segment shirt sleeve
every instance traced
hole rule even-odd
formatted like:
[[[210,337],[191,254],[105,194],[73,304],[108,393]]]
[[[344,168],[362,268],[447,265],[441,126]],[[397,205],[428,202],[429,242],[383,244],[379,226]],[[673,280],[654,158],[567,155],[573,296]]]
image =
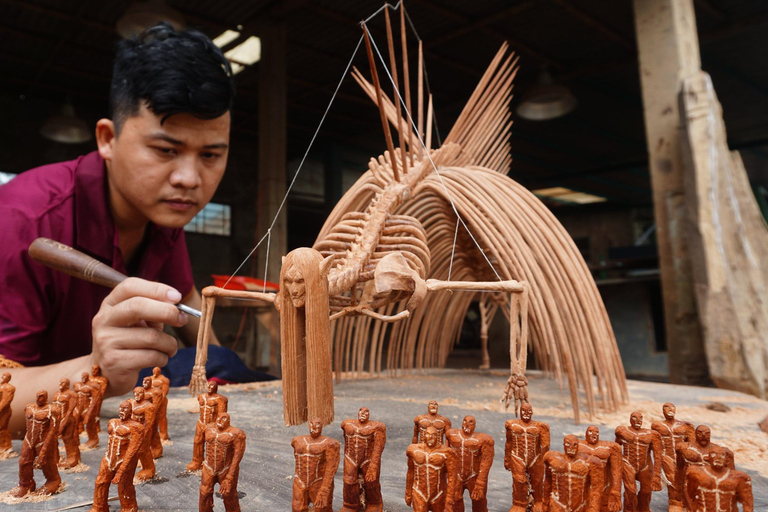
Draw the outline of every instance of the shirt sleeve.
[[[184,231],[180,229],[168,258],[161,268],[159,273],[158,280],[173,287],[181,293],[182,297],[186,297],[189,292],[194,288],[194,282],[191,264],[185,239]]]

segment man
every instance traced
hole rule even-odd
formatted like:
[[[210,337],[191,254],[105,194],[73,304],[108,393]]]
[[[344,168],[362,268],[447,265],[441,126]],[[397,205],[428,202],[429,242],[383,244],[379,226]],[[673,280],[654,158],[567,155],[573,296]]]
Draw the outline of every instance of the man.
[[[215,425],[211,424],[207,427],[204,434],[205,444],[205,461],[203,465],[199,496],[199,512],[213,512],[213,501],[214,485],[218,482],[226,512],[240,512],[239,497],[237,489],[240,463],[244,454],[246,438],[243,430],[230,426],[230,416],[224,412],[216,420]]]
[[[11,435],[9,429],[9,424],[12,413],[11,404],[15,394],[15,386],[10,384],[11,377],[10,373],[4,373],[0,379],[0,459],[12,452]]]
[[[457,461],[453,450],[439,442],[439,433],[435,427],[429,426],[422,435],[423,442],[409,445],[406,451],[408,462],[408,469],[406,479],[405,501],[407,505],[413,507],[414,512],[435,512],[452,511],[455,497],[457,484],[456,471]]]
[[[508,420],[505,424],[506,436],[504,465],[505,469],[512,472],[513,482],[513,505],[509,512],[526,512],[528,505],[530,492],[533,496],[533,512],[540,512],[542,508],[544,470],[543,455],[549,451],[550,445],[550,427],[545,423],[532,420],[532,406],[528,403],[522,403],[520,407],[520,419]]]
[[[621,510],[621,488],[622,480],[621,473],[622,469],[621,460],[622,453],[619,444],[609,441],[600,441],[598,426],[590,425],[587,429],[585,438],[586,442],[578,442],[578,453],[585,456],[590,456],[601,461],[603,470],[600,512],[617,512]]]
[[[579,439],[573,434],[564,437],[564,453],[549,450],[544,456],[544,463],[546,470],[546,475],[544,487],[544,509],[548,512],[595,512],[600,510],[601,494],[603,487],[603,463],[597,458],[587,455],[578,456]]]
[[[90,376],[87,372],[83,372],[81,376],[81,381],[75,383],[74,390],[77,395],[77,413],[75,417],[77,426],[76,430],[79,435],[83,431],[87,432],[88,440],[86,443],[86,448],[91,449],[98,447],[99,441],[97,431],[97,419],[94,412],[94,407],[96,403],[96,396],[98,393],[98,384],[90,382]]]
[[[370,412],[368,408],[360,407],[357,420],[352,419],[344,420],[341,424],[345,443],[343,483],[343,507],[340,512],[359,512],[363,510],[361,503],[361,494],[364,494],[365,512],[381,512],[383,508],[380,480],[381,458],[386,441],[386,427],[382,422],[370,421]],[[364,482],[362,492],[359,483],[361,476]]]
[[[429,426],[433,426],[437,430],[439,438],[438,439],[439,443],[443,444],[446,430],[451,428],[451,421],[447,418],[438,414],[438,402],[433,400],[428,403],[428,413],[423,415],[419,415],[414,418],[414,425],[413,444],[423,442],[422,435]]]
[[[163,399],[160,407],[157,412],[159,433],[161,441],[169,441],[167,417],[167,410],[168,400],[167,396],[170,388],[170,380],[161,373],[161,367],[154,367],[152,372],[153,386],[158,388],[162,391]]]
[[[218,416],[227,412],[228,402],[227,398],[217,393],[218,389],[218,384],[214,381],[208,382],[208,392],[198,396],[199,408],[199,418],[196,428],[193,444],[193,459],[187,466],[187,471],[194,471],[199,470],[203,461],[204,445],[204,433],[207,426],[214,423]]]
[[[719,446],[714,446],[705,457],[707,464],[692,466],[687,473],[686,479],[687,499],[691,512],[736,512],[740,502],[743,512],[754,512],[754,502],[750,477],[745,473],[728,467],[727,462],[728,455],[725,449]]]
[[[334,477],[338,469],[340,454],[340,446],[337,440],[322,435],[322,420],[317,417],[310,420],[308,424],[310,435],[295,436],[292,440],[291,445],[294,450],[295,464],[295,473],[293,481],[293,487],[292,512],[307,512],[311,502],[316,512],[333,512],[333,506]]]
[[[138,459],[143,469],[138,473],[137,478],[140,481],[145,481],[153,478],[156,473],[156,469],[150,446],[151,438],[151,426],[154,420],[154,407],[146,396],[144,387],[136,387],[134,390],[134,399],[128,400],[131,405],[132,413],[132,419],[142,425],[141,442],[138,449]]]
[[[683,512],[682,481],[678,481],[677,460],[677,447],[682,443],[693,439],[694,431],[693,424],[686,421],[675,420],[676,408],[673,403],[665,403],[662,408],[664,420],[660,421],[654,421],[650,428],[660,434],[662,447],[661,460],[663,474],[668,484],[668,504],[670,512]]]
[[[455,499],[454,512],[464,512],[464,504],[463,497],[465,488],[469,493],[472,503],[472,512],[488,512],[486,495],[489,471],[493,462],[494,452],[494,440],[492,436],[475,431],[476,425],[476,420],[472,415],[464,416],[461,429],[449,429],[446,434],[446,444],[453,449],[458,459],[457,470],[457,494]]]
[[[58,459],[57,426],[58,420],[56,407],[48,403],[48,393],[43,390],[37,393],[36,402],[28,405],[25,409],[24,415],[26,422],[26,433],[22,443],[22,449],[19,461],[19,486],[10,491],[11,497],[20,498],[35,490],[34,471],[35,467],[41,469],[46,481],[40,492],[47,495],[57,493],[62,481],[57,467]]]
[[[146,398],[152,403],[153,409],[153,419],[152,424],[148,427],[151,431],[146,435],[150,436],[150,446],[153,459],[159,458],[163,456],[163,448],[158,427],[158,415],[164,399],[160,388],[154,387],[152,378],[148,376],[142,380]]]
[[[616,443],[622,447],[622,474],[624,486],[624,512],[650,512],[651,492],[661,490],[661,437],[657,431],[642,428],[643,417],[641,412],[636,411],[630,414],[630,426],[618,426],[615,431]],[[640,484],[640,490],[636,489],[638,480]]]
[[[109,512],[108,495],[110,483],[115,482],[118,487],[118,493],[120,500],[121,510],[130,511],[138,510],[133,480],[138,460],[138,453],[143,440],[144,428],[139,422],[132,419],[133,407],[130,400],[124,400],[119,407],[119,417],[109,421],[107,430],[108,434],[108,441],[107,450],[102,460],[95,483],[93,505],[89,512]]]
[[[58,409],[57,414],[60,419],[57,434],[62,440],[65,448],[65,457],[58,462],[61,469],[69,469],[77,466],[80,462],[80,455],[79,442],[77,430],[77,394],[70,387],[70,381],[66,378],[62,378],[60,382],[59,391],[53,396],[53,403]]]
[[[96,363],[110,382],[108,394],[113,397],[130,391],[141,368],[164,365],[176,351],[177,340],[161,330],[163,323],[177,328],[184,343],[193,345],[198,324],[173,306],[180,301],[199,309],[200,297],[194,286],[182,228],[209,202],[223,175],[227,160],[234,84],[229,63],[218,48],[204,35],[193,31],[176,33],[165,23],[148,30],[137,39],[119,42],[110,95],[111,119],[100,119],[96,126],[97,151],[70,162],[55,164],[26,172],[0,188],[0,290],[0,355],[28,367],[9,370],[17,382],[20,403],[32,402],[37,388],[54,389],[63,375],[74,381]],[[51,270],[31,260],[26,252],[30,243],[42,235],[82,251],[132,277],[111,290]],[[11,431],[24,430],[21,416],[11,418]]]

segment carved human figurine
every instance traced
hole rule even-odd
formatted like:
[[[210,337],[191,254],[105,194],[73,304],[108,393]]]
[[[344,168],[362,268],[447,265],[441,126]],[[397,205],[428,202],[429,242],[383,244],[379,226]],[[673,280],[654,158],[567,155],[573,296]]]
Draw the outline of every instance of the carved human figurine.
[[[636,411],[630,414],[630,426],[618,426],[615,431],[616,441],[622,448],[622,476],[625,489],[624,494],[624,512],[649,512],[652,491],[661,491],[661,436],[654,430],[642,428],[643,417],[641,412]],[[640,481],[640,490],[637,489],[637,481]]]
[[[601,494],[603,489],[604,463],[599,459],[583,453],[579,456],[578,447],[581,443],[577,437],[571,434],[564,437],[564,453],[551,450],[546,453],[543,458],[546,470],[546,476],[544,486],[544,510],[548,512],[587,512],[600,510]]]
[[[384,509],[379,479],[380,475],[381,458],[386,442],[386,427],[383,423],[370,420],[370,412],[368,408],[362,406],[358,412],[358,419],[346,419],[341,423],[344,439],[343,498],[342,512],[355,512],[362,511],[361,494],[364,494],[365,512],[380,512]],[[363,489],[358,482],[361,477],[363,481]]]
[[[24,411],[26,423],[26,433],[22,443],[22,448],[19,463],[19,486],[10,491],[11,497],[20,498],[35,490],[34,472],[35,468],[41,469],[46,481],[40,493],[49,495],[58,491],[61,483],[61,479],[57,465],[58,461],[57,408],[52,404],[48,403],[48,392],[39,390],[36,395],[36,402],[27,406]]]
[[[132,407],[132,419],[141,424],[143,428],[141,435],[141,443],[138,450],[138,459],[142,467],[137,476],[139,481],[143,481],[148,480],[154,477],[156,473],[156,469],[153,457],[151,451],[151,427],[153,423],[155,410],[153,405],[147,397],[143,387],[136,387],[134,390],[134,399],[128,399]]]
[[[529,502],[529,494],[533,494],[534,511],[539,512],[542,508],[544,469],[543,457],[550,447],[550,433],[549,426],[545,423],[532,420],[533,410],[530,403],[523,403],[520,407],[520,419],[510,419],[505,424],[506,435],[504,468],[512,472],[513,482],[513,505],[509,512],[525,512]]]
[[[664,420],[660,421],[654,421],[650,428],[659,433],[661,440],[661,462],[663,474],[667,481],[668,493],[668,504],[670,512],[683,512],[683,497],[682,492],[683,482],[679,481],[677,467],[677,449],[680,444],[693,439],[694,433],[694,428],[692,423],[675,419],[676,409],[675,405],[671,403],[665,403],[662,408]]]
[[[239,497],[237,489],[239,470],[239,465],[245,452],[246,438],[245,434],[241,429],[231,426],[229,413],[222,413],[217,417],[215,422],[208,425],[204,432],[204,447],[205,457],[202,470],[199,499],[199,512],[213,512],[213,501],[214,485],[218,483],[226,512],[240,512]]]
[[[707,456],[715,449],[722,448],[726,454],[726,458],[725,465],[730,469],[735,469],[735,462],[733,452],[729,449],[711,442],[711,429],[706,425],[699,425],[695,430],[693,439],[686,442],[682,442],[677,445],[677,480],[682,483],[682,494],[684,501],[688,499],[688,494],[685,488],[687,480],[686,475],[690,467],[705,465]],[[692,504],[685,504],[688,509],[692,509]]]
[[[159,433],[161,441],[169,441],[167,415],[167,410],[168,400],[167,396],[170,388],[170,380],[161,373],[161,367],[154,367],[152,372],[153,386],[161,389],[163,396],[163,400],[160,407],[157,412]]]
[[[194,471],[199,470],[203,462],[204,444],[204,434],[206,427],[210,424],[214,423],[219,415],[227,412],[228,400],[227,398],[217,393],[218,389],[218,384],[214,381],[208,382],[208,391],[198,396],[199,408],[199,418],[196,428],[193,447],[193,459],[187,466],[187,471]]]
[[[488,512],[486,495],[489,471],[493,462],[494,452],[494,440],[492,436],[475,431],[476,425],[476,420],[472,415],[464,416],[461,429],[449,429],[446,433],[446,444],[453,449],[458,459],[457,468],[457,492],[454,503],[454,512],[464,512],[464,504],[463,497],[465,489],[470,493],[473,512]]]
[[[90,376],[87,372],[83,372],[81,382],[75,383],[74,389],[77,394],[77,412],[78,434],[83,431],[87,432],[88,440],[85,446],[90,449],[98,447],[99,443],[97,428],[98,420],[94,411],[99,391],[99,383],[90,381]]]
[[[617,443],[609,441],[600,441],[598,426],[591,425],[586,429],[585,441],[580,441],[578,445],[578,454],[594,457],[600,461],[603,468],[600,511],[605,512],[617,512],[621,510],[621,473],[622,469],[621,462],[621,448]]]
[[[414,418],[414,425],[413,444],[423,442],[423,434],[429,426],[433,426],[438,431],[438,442],[444,445],[445,432],[452,427],[451,421],[447,418],[438,414],[438,402],[433,400],[428,403],[428,414],[419,415]]]
[[[53,404],[57,407],[60,420],[58,423],[58,436],[62,439],[65,450],[65,457],[60,460],[58,464],[60,468],[67,469],[77,466],[80,462],[80,456],[79,441],[77,431],[77,394],[70,387],[70,380],[63,377],[60,381],[59,391],[53,396]]]
[[[453,510],[454,500],[457,495],[457,459],[453,450],[439,442],[439,432],[434,426],[428,426],[423,433],[421,443],[409,445],[406,451],[408,466],[406,481],[405,501],[408,506],[412,506],[415,512],[440,512]]]
[[[746,473],[728,467],[727,463],[728,455],[726,449],[720,446],[714,446],[705,457],[707,463],[703,465],[697,465],[691,466],[686,474],[686,488],[690,512],[736,512],[740,503],[744,512],[753,512],[754,508],[751,479]]]
[[[109,382],[107,378],[102,375],[100,365],[94,365],[93,364],[89,381],[95,385],[93,387],[96,392],[93,397],[94,403],[93,408],[97,432],[101,432],[100,421],[101,406],[107,390]]]
[[[334,486],[334,476],[337,472],[340,460],[340,444],[335,439],[322,435],[322,419],[317,417],[308,421],[309,435],[294,436],[290,445],[294,448],[295,472],[293,484],[292,512],[307,512],[311,502],[316,512],[332,512],[332,506]]]
[[[153,381],[151,377],[147,376],[142,381],[145,392],[145,396],[152,404],[154,411],[152,424],[149,426],[150,432],[146,435],[150,436],[150,444],[152,456],[155,460],[163,456],[163,448],[159,432],[158,421],[158,414],[165,398],[162,393],[161,389],[153,386]]]
[[[110,483],[116,483],[122,511],[138,511],[134,485],[133,481],[138,461],[139,451],[144,438],[145,427],[139,422],[134,419],[133,401],[125,400],[119,405],[119,417],[109,420],[107,428],[108,438],[106,452],[101,462],[94,489],[93,505],[89,512],[109,512],[108,497]]]
[[[0,459],[2,455],[10,453],[12,450],[11,435],[9,429],[9,424],[12,412],[11,406],[15,392],[15,387],[10,384],[11,376],[9,373],[4,373],[0,379]]]

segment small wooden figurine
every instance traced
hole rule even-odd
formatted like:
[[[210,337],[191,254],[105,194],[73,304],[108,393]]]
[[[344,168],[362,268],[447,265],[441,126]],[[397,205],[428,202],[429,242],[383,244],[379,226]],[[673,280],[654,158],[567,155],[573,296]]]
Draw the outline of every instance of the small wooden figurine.
[[[293,484],[292,512],[307,512],[311,502],[316,512],[333,512],[332,508],[334,485],[334,477],[337,471],[340,460],[340,443],[334,439],[322,435],[323,421],[317,417],[310,420],[308,424],[310,434],[293,437],[291,444],[294,450],[295,464],[295,472]]]
[[[677,447],[677,462],[678,472],[682,481],[682,494],[684,502],[688,501],[688,493],[686,489],[687,481],[685,475],[691,466],[700,466],[705,465],[707,456],[715,449],[722,448],[726,454],[726,458],[725,465],[730,469],[735,469],[734,453],[729,449],[711,442],[711,429],[706,425],[699,425],[695,430],[693,439],[686,442],[681,442]],[[691,503],[683,503],[688,510],[691,510],[693,505]]]
[[[100,365],[93,365],[89,381],[97,385],[94,388],[95,392],[93,399],[95,401],[94,406],[94,417],[95,419],[97,432],[101,432],[100,421],[100,415],[102,403],[106,393],[109,383],[108,379],[102,375]]]
[[[11,405],[15,392],[15,387],[10,384],[11,376],[9,373],[4,373],[0,379],[0,459],[6,458],[12,451],[11,435],[9,429],[9,424],[12,412]]]
[[[435,427],[429,426],[423,433],[421,443],[409,445],[406,451],[408,466],[406,481],[405,502],[417,512],[438,512],[446,510],[452,510],[454,501],[457,494],[457,463],[456,456],[451,448],[439,443],[439,433]]]
[[[68,469],[78,465],[80,462],[80,456],[79,441],[77,431],[77,395],[74,391],[70,389],[70,380],[63,377],[60,381],[59,391],[53,396],[53,404],[57,407],[60,420],[58,426],[58,435],[63,442],[66,456],[58,462],[59,468]]]
[[[754,508],[751,479],[746,473],[727,467],[728,454],[725,448],[715,445],[706,456],[706,464],[691,466],[685,474],[686,478],[687,500],[690,512],[736,512],[740,503],[744,512],[753,512]]]
[[[87,372],[83,372],[81,382],[74,383],[74,389],[77,394],[77,407],[78,411],[76,416],[78,428],[77,427],[78,434],[84,431],[87,433],[88,439],[85,446],[90,449],[98,447],[99,443],[97,428],[98,421],[94,411],[94,406],[96,405],[99,391],[99,383],[90,381],[90,376]]]
[[[156,469],[153,457],[151,451],[151,429],[154,419],[154,414],[155,410],[153,405],[146,395],[144,387],[136,387],[134,390],[134,399],[128,399],[132,407],[132,419],[141,424],[143,428],[141,435],[141,443],[138,450],[138,459],[142,467],[137,476],[139,481],[145,481],[154,477],[156,473]]]
[[[660,421],[654,421],[650,428],[659,433],[661,440],[661,463],[663,473],[668,483],[668,504],[670,512],[683,512],[683,497],[682,492],[683,482],[679,481],[685,476],[677,471],[677,449],[680,444],[693,439],[694,435],[694,428],[691,422],[675,420],[676,408],[673,403],[665,403],[662,408],[664,420]]]
[[[600,441],[598,426],[591,425],[586,429],[585,441],[580,441],[578,445],[578,454],[594,457],[601,462],[603,468],[600,512],[617,512],[621,510],[621,489],[622,479],[621,474],[622,468],[621,463],[622,449],[617,443],[609,441]]]
[[[199,512],[213,512],[213,501],[214,485],[218,483],[226,512],[240,512],[239,497],[237,489],[239,470],[239,465],[245,452],[246,440],[245,434],[241,429],[231,426],[229,413],[222,413],[216,419],[215,424],[209,424],[204,431],[204,445],[205,459],[202,470],[199,499]]]
[[[508,420],[505,424],[506,436],[504,466],[508,470],[512,472],[513,482],[513,505],[509,512],[525,512],[529,502],[529,493],[533,495],[534,510],[541,510],[543,494],[544,466],[543,459],[544,454],[548,452],[550,447],[550,427],[545,423],[532,420],[533,409],[530,403],[523,403],[520,407],[520,419]]]
[[[149,426],[150,432],[146,435],[150,436],[150,444],[152,456],[155,460],[163,456],[163,449],[158,426],[158,415],[163,402],[165,398],[162,393],[161,389],[153,386],[153,382],[152,377],[147,376],[142,381],[146,396],[152,404],[153,410],[153,417],[152,424]]]
[[[101,462],[94,489],[93,505],[89,512],[109,512],[108,497],[110,483],[116,483],[121,506],[120,511],[130,512],[138,510],[135,489],[133,481],[138,462],[139,452],[144,439],[145,427],[133,418],[134,413],[132,400],[124,400],[119,407],[119,417],[109,421],[107,429],[108,437],[106,452]]]
[[[152,372],[153,386],[161,389],[163,396],[163,400],[160,407],[157,412],[159,433],[161,441],[169,441],[167,415],[167,410],[168,400],[167,396],[170,388],[170,380],[161,373],[161,367],[154,367]]]
[[[414,425],[413,444],[423,442],[423,434],[428,427],[432,426],[438,431],[438,442],[444,445],[445,431],[451,428],[451,421],[447,418],[438,414],[438,402],[433,400],[428,403],[428,414],[419,415],[414,418]]]
[[[641,412],[636,411],[630,414],[630,426],[618,426],[615,431],[616,441],[622,448],[622,472],[624,487],[624,512],[649,512],[650,501],[652,492],[661,490],[661,436],[654,430],[642,428],[643,417]],[[640,481],[640,490],[637,489],[637,481]]]
[[[386,442],[386,427],[382,422],[370,421],[370,412],[368,408],[362,406],[358,412],[358,418],[344,420],[341,424],[344,438],[343,499],[344,504],[340,512],[359,512],[363,510],[361,502],[361,494],[363,495],[366,512],[381,512],[383,508],[380,481],[380,474],[381,458]],[[359,483],[361,478],[363,482],[362,489]]]
[[[543,458],[546,471],[543,502],[545,512],[567,512],[596,511],[600,510],[601,494],[603,487],[603,462],[596,458],[588,455],[578,455],[579,438],[571,434],[564,437],[564,453],[551,450],[546,453]]]
[[[48,402],[48,391],[41,390],[36,393],[36,402],[27,406],[24,411],[26,422],[26,433],[22,443],[22,448],[19,463],[19,486],[10,491],[11,497],[20,498],[36,490],[36,484],[34,480],[34,468],[41,469],[46,481],[39,493],[49,495],[57,492],[62,482],[57,466],[58,460],[57,426],[58,420],[56,407]]]
[[[488,512],[486,495],[489,471],[493,462],[494,452],[494,440],[492,436],[475,431],[476,425],[476,420],[472,415],[464,416],[461,429],[449,429],[446,433],[446,444],[453,449],[458,459],[457,470],[457,493],[454,506],[454,512],[464,512],[463,496],[465,488],[470,494],[473,512]]]
[[[218,389],[218,384],[214,381],[209,381],[207,387],[207,392],[198,396],[199,408],[199,418],[196,428],[193,447],[193,459],[187,466],[187,471],[194,471],[199,470],[203,462],[204,446],[204,434],[206,427],[210,424],[214,423],[219,415],[227,412],[228,402],[227,398],[217,393]]]

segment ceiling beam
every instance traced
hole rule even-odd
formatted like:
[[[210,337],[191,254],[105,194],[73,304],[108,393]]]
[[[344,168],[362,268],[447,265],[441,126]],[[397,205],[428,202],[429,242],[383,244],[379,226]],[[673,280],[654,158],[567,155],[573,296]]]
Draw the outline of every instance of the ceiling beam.
[[[636,46],[633,40],[622,35],[600,22],[570,1],[566,0],[554,0],[552,1],[566,11],[571,15],[585,24],[599,32],[604,36],[630,51],[636,51]]]

